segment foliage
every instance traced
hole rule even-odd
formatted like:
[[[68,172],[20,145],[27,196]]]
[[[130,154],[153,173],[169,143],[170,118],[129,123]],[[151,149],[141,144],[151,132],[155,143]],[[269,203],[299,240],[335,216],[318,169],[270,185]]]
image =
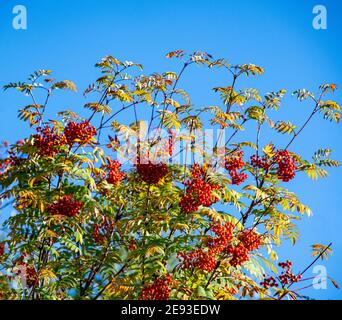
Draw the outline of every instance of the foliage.
[[[27,82],[9,83],[3,89],[16,89],[33,100],[19,111],[19,118],[30,125],[31,135],[11,145],[4,144],[0,167],[1,199],[4,207],[12,206],[17,213],[7,218],[3,225],[7,237],[0,243],[0,266],[3,273],[0,279],[0,298],[16,299],[234,299],[245,298],[281,299],[286,296],[296,299],[301,297],[291,285],[301,281],[302,272],[293,275],[291,262],[281,263],[278,280],[263,275],[278,272],[276,247],[289,238],[294,245],[299,235],[295,224],[304,214],[311,215],[309,207],[301,203],[297,195],[286,188],[286,183],[302,172],[314,179],[327,176],[326,167],[336,167],[340,164],[331,158],[332,149],[319,149],[309,161],[291,151],[293,143],[315,115],[321,113],[326,120],[339,122],[341,107],[327,96],[335,92],[336,84],[325,84],[319,87],[317,96],[303,88],[292,93],[301,101],[309,99],[314,105],[304,125],[274,119],[286,93],[285,89],[261,95],[256,88],[236,88],[241,77],[255,77],[264,74],[264,68],[251,64],[233,65],[224,59],[215,60],[209,53],[197,52],[187,55],[182,49],[168,53],[167,57],[181,60],[183,64],[180,73],[168,72],[146,75],[136,73],[142,70],[142,65],[108,56],[95,65],[102,75],[84,91],[83,95],[92,99],[83,106],[91,114],[85,119],[71,110],[60,111],[54,120],[47,119],[46,112],[51,96],[61,89],[77,92],[76,85],[69,80],[57,81],[51,77],[52,70],[39,70],[30,75]],[[196,108],[191,102],[189,94],[178,87],[182,75],[192,64],[212,69],[221,69],[232,76],[232,84],[214,89],[221,99],[221,105]],[[277,133],[286,134],[290,140],[284,148],[271,143],[260,145],[260,135],[266,125]],[[211,146],[205,146],[196,139],[204,128],[219,128],[218,142]],[[255,128],[255,141],[240,140],[239,135],[249,123]],[[330,246],[313,244],[316,260],[331,253]],[[25,270],[25,286],[13,287],[13,279],[23,274],[17,270]],[[193,160],[188,164],[175,161],[178,152]],[[148,125],[137,117],[138,111],[148,116]],[[122,113],[126,113],[125,121],[119,120]]]

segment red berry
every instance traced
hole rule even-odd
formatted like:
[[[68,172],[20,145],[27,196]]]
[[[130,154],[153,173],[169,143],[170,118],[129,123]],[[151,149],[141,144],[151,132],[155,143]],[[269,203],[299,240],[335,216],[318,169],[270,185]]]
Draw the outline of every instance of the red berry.
[[[231,265],[235,267],[243,264],[249,260],[249,252],[248,250],[242,243],[238,243],[235,247],[231,245],[230,245],[226,248],[224,252],[230,256],[229,262],[230,264]]]
[[[297,168],[296,162],[294,158],[290,154],[287,150],[278,150],[275,156],[274,155],[274,160],[277,164],[278,165],[277,172],[278,178],[285,182],[287,182],[291,180],[295,177],[295,171]]]
[[[34,266],[31,265],[26,267],[26,283],[29,288],[36,286],[39,282],[39,278]]]
[[[243,156],[244,154],[242,150],[238,151],[236,151],[230,154],[225,159],[224,167],[229,173],[232,179],[232,184],[234,184],[238,185],[243,182],[248,178],[247,174],[243,173],[239,173],[238,170],[241,170],[245,164],[243,160]]]
[[[238,151],[236,151],[230,154],[225,158],[225,162],[224,164],[225,168],[228,172],[234,170],[241,170],[245,164],[243,160],[243,156],[244,154],[242,150]]]
[[[219,253],[223,251],[228,245],[231,241],[233,237],[233,224],[231,223],[227,223],[223,225],[221,225],[217,224],[217,225],[212,226],[211,230],[215,233],[216,237],[210,237],[207,243],[208,246],[212,252]]]
[[[69,145],[73,145],[74,143],[78,143],[79,145],[83,145],[90,144],[93,140],[93,139],[97,132],[95,128],[87,121],[84,121],[80,123],[76,123],[72,121],[70,121],[65,128],[64,131],[65,137],[66,135],[67,142]]]
[[[196,268],[210,272],[212,272],[214,269],[217,263],[214,252],[210,251],[212,250],[205,251],[201,248],[199,248],[186,253],[185,252],[181,252],[178,254],[178,258],[182,264],[181,263],[181,268],[184,269]]]
[[[126,175],[125,173],[120,171],[121,164],[119,161],[115,160],[110,160],[109,158],[106,168],[108,171],[106,181],[111,184],[116,184],[120,182]]]
[[[282,285],[286,285],[290,283],[297,282],[302,278],[301,274],[297,275],[297,276],[292,273],[292,262],[289,260],[285,261],[287,262],[281,262],[277,264],[283,269],[283,271],[279,277],[279,279],[282,284]]]
[[[47,125],[44,129],[39,128],[37,129],[38,133],[37,134],[33,136],[33,146],[35,146],[38,150],[41,155],[48,156],[52,157],[56,155],[58,151],[58,147],[65,145],[66,145],[67,141],[65,135],[63,134],[59,134],[57,133],[55,128],[51,128]]]
[[[268,289],[270,287],[278,287],[278,284],[276,280],[273,276],[269,276],[271,277],[265,277],[263,281],[259,284],[261,285],[266,289]]]
[[[229,172],[231,176],[232,180],[232,184],[234,184],[238,185],[244,182],[248,177],[246,173],[239,173],[236,171],[233,170]]]
[[[48,206],[47,211],[53,215],[64,215],[69,217],[73,217],[77,215],[83,206],[83,203],[74,199],[71,195],[66,195],[61,197],[58,201]]]
[[[145,182],[149,184],[155,184],[159,182],[160,180],[164,178],[169,171],[167,166],[166,164],[161,162],[159,163],[153,163],[149,160],[148,163],[137,163],[136,165],[137,171],[141,179]]]
[[[20,267],[16,272],[17,275],[20,275],[25,277],[27,287],[30,288],[34,287],[34,286],[38,285],[39,281],[39,278],[36,270],[34,266],[32,265],[28,265],[24,262],[23,261],[22,262],[23,258],[20,258],[18,262]]]
[[[182,197],[180,201],[180,205],[182,212],[187,213],[194,212],[198,210],[201,205],[208,207],[219,200],[212,193],[212,191],[222,188],[220,186],[206,181],[206,174],[205,169],[201,168],[199,164],[194,164],[191,169],[191,179],[183,183],[187,186],[185,193]]]
[[[261,243],[262,238],[261,237],[261,236],[257,234],[254,230],[245,229],[245,230],[238,234],[238,238],[247,250],[252,251],[258,249]]]
[[[128,246],[128,250],[131,251],[136,250],[137,248],[137,244],[135,240],[133,239],[129,241]]]
[[[173,283],[172,278],[171,280],[171,275],[167,275],[167,276],[156,278],[152,284],[147,286],[143,288],[139,298],[141,300],[168,300],[170,296],[171,291],[170,287]]]
[[[268,158],[266,156],[262,156],[252,155],[250,159],[251,160],[251,164],[252,166],[257,168],[264,169],[266,172],[269,169],[270,165]]]
[[[0,257],[4,255],[5,249],[5,243],[0,243]]]
[[[113,222],[106,219],[104,219],[101,227],[96,223],[93,226],[93,232],[92,234],[95,242],[99,244],[103,244],[105,241],[105,239],[110,237],[114,229],[114,224]]]

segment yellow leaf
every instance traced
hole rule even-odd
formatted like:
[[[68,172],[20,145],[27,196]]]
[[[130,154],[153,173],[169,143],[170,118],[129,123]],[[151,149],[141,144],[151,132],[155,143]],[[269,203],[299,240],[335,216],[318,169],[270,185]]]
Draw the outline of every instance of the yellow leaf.
[[[267,144],[266,146],[262,148],[262,150],[264,153],[265,154],[270,157],[273,157],[275,155],[274,148],[273,144]]]
[[[164,255],[165,253],[163,249],[161,247],[157,246],[153,246],[149,248],[148,248],[146,252],[147,255],[149,256],[157,254],[162,254]]]

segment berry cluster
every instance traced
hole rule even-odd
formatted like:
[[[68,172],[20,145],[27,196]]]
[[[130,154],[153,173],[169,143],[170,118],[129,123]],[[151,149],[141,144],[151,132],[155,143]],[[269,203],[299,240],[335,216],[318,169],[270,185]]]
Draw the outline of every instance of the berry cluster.
[[[230,245],[223,251],[230,256],[230,260],[229,261],[230,265],[234,266],[235,267],[243,264],[249,260],[249,252],[247,248],[241,243],[238,243],[236,246]]]
[[[216,255],[224,251],[227,247],[231,241],[233,237],[233,226],[231,223],[227,223],[223,225],[217,224],[211,225],[210,229],[216,234],[214,236],[209,237],[206,243],[208,250],[205,251],[201,248],[193,250],[187,253],[181,252],[178,254],[178,258],[182,263],[182,269],[198,268],[210,272],[216,267],[217,263]]]
[[[263,170],[268,171],[270,164],[267,156],[258,156],[255,154],[250,157],[251,165],[256,168],[265,169]]]
[[[23,276],[26,282],[26,286],[29,288],[31,288],[39,284],[39,278],[36,270],[34,266],[33,265],[29,265],[23,261],[23,257],[20,257],[18,261],[18,265],[20,266],[16,271],[15,273],[18,275]]]
[[[233,237],[233,231],[234,227],[232,223],[226,223],[222,225],[220,224],[211,225],[210,228],[216,236],[209,236],[205,242],[207,250],[201,248],[192,250],[188,253],[180,252],[178,256],[179,261],[182,263],[181,268],[188,269],[195,267],[210,272],[214,269],[217,264],[217,255],[223,253],[229,256],[229,264],[235,267],[243,264],[249,260],[249,252],[258,249],[261,244],[262,237],[252,230],[247,229],[241,232],[237,236],[238,244],[236,245],[231,244]]]
[[[244,182],[248,177],[246,173],[233,173],[235,174],[231,175],[232,180],[232,184],[238,185]]]
[[[20,165],[28,159],[23,157],[18,157],[17,153],[13,150],[7,150],[8,157],[3,159],[0,159],[0,175],[4,174],[7,171],[12,167],[18,166]],[[18,148],[19,146],[18,141],[16,145]],[[25,142],[22,139],[23,143]]]
[[[129,251],[132,251],[137,249],[137,242],[133,239],[131,240],[130,240],[127,247]]]
[[[111,184],[116,184],[120,182],[126,175],[125,173],[120,171],[121,163],[117,160],[108,160],[108,164],[107,164],[106,168],[108,171],[106,181]]]
[[[290,154],[287,150],[278,150],[275,156],[274,155],[274,160],[277,164],[278,165],[277,172],[278,178],[285,182],[287,182],[291,180],[295,177],[295,171],[297,168],[296,162],[294,158]]]
[[[33,287],[37,285],[38,285],[39,279],[38,275],[34,267],[35,266],[30,265],[28,266],[26,266],[26,283],[29,288]]]
[[[11,151],[8,151],[9,156],[6,161],[8,166],[18,166],[22,164],[22,163],[26,161],[26,158],[20,157],[17,156],[13,150],[9,150]]]
[[[260,235],[255,232],[254,231],[254,230],[245,229],[245,230],[239,233],[237,237],[248,251],[252,251],[258,249],[261,243],[262,239]]]
[[[285,261],[287,262],[281,262],[277,264],[283,269],[283,270],[280,276],[279,274],[279,279],[282,284],[282,285],[286,285],[290,283],[297,282],[302,278],[301,274],[297,275],[294,275],[292,272],[292,262],[289,260]]]
[[[0,175],[5,173],[9,168],[12,163],[11,159],[9,158],[5,159],[1,159],[0,162]]]
[[[171,291],[170,286],[172,286],[173,282],[171,276],[172,275],[166,275],[166,276],[158,278],[156,278],[152,284],[143,288],[141,294],[139,298],[141,300],[168,300],[170,296]]]
[[[270,288],[271,287],[277,287],[281,284],[283,287],[287,285],[292,283],[297,282],[302,278],[302,274],[296,275],[295,276],[292,272],[292,263],[289,259],[285,262],[281,262],[277,264],[283,269],[282,273],[278,276],[279,282],[280,283],[277,282],[275,278],[271,276],[267,278],[264,274],[264,280],[259,284],[261,285],[266,289]]]
[[[273,276],[267,277],[266,278],[264,274],[264,280],[259,284],[262,286],[266,289],[270,288],[271,287],[278,287],[278,284],[276,280]]]
[[[166,164],[161,162],[157,163],[153,163],[149,160],[148,163],[140,163],[140,161],[138,161],[137,165],[136,163],[136,168],[139,175],[141,179],[145,182],[149,184],[155,184],[157,183],[166,176],[169,171],[167,166]]]
[[[4,243],[0,243],[0,257],[4,255],[5,249],[5,244]]]
[[[66,136],[63,134],[58,134],[54,128],[51,129],[49,126],[44,127],[46,128],[40,129],[42,128],[37,128],[38,133],[33,136],[34,140],[33,145],[38,149],[40,154],[44,156],[48,156],[52,157],[56,155],[58,150],[58,147],[65,145],[67,142]]]
[[[94,241],[98,244],[103,244],[105,241],[106,237],[112,233],[114,229],[114,225],[113,221],[109,221],[105,219],[104,219],[101,227],[99,224],[95,223],[93,226],[93,231],[92,235],[94,239]]]
[[[83,145],[90,144],[93,140],[93,139],[97,132],[95,128],[91,125],[90,125],[89,121],[84,121],[80,123],[76,123],[72,121],[70,121],[65,128],[64,131],[65,136],[69,145],[73,145],[74,143],[78,143],[79,145]]]
[[[206,176],[205,169],[201,168],[199,164],[194,164],[191,169],[191,175],[192,179],[184,182],[185,186],[187,187],[185,193],[182,197],[180,201],[180,205],[182,212],[187,213],[194,212],[198,210],[199,206],[203,205],[207,207],[218,201],[217,196],[212,195],[212,191],[222,188],[220,186],[206,181]]]
[[[62,215],[70,217],[73,217],[77,215],[83,206],[83,203],[74,199],[71,195],[66,195],[61,197],[58,201],[48,206],[47,210],[50,214],[55,215]]]
[[[238,234],[236,238],[240,241],[235,247],[231,245],[226,248],[224,252],[230,256],[230,261],[229,261],[232,266],[237,266],[243,264],[249,260],[249,252],[258,249],[261,244],[262,237],[252,230],[246,229]]]
[[[178,253],[178,258],[180,262],[182,262],[181,268],[185,269],[196,268],[210,272],[212,272],[217,264],[217,259],[216,261],[215,255],[211,250],[205,251],[201,248],[197,249],[194,249],[187,253],[183,252]]]
[[[217,224],[212,226],[211,229],[215,234],[217,236],[213,237],[210,237],[208,241],[207,242],[208,247],[210,248],[211,252],[216,253],[216,254],[222,252],[228,245],[231,241],[233,237],[233,224],[229,223],[227,223],[223,225]]]
[[[225,159],[224,167],[229,173],[232,179],[232,184],[234,184],[238,185],[246,180],[248,176],[247,175],[246,173],[242,173],[238,171],[242,169],[244,165],[243,156],[244,154],[242,150],[233,153],[227,157]]]
[[[93,229],[92,235],[95,242],[95,243],[100,244],[104,243],[105,239],[105,236],[101,233],[100,228],[101,227],[97,224],[94,224]]]

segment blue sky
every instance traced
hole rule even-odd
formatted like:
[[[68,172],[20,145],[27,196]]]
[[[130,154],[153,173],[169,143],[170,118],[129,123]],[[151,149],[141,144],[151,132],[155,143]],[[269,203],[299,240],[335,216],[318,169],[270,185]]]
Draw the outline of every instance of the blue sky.
[[[286,88],[290,91],[300,88],[306,88],[313,91],[322,83],[336,83],[342,86],[342,48],[340,38],[342,30],[342,4],[338,1],[325,0],[281,1],[233,1],[229,0],[183,1],[178,0],[168,1],[124,1],[102,0],[95,1],[37,0],[6,0],[0,2],[0,86],[12,81],[24,80],[29,73],[40,68],[54,69],[56,78],[73,80],[81,91],[96,78],[97,72],[93,66],[103,55],[111,54],[120,58],[143,63],[146,73],[179,70],[180,65],[165,58],[165,53],[175,49],[182,49],[187,51],[202,50],[209,52],[216,57],[225,57],[233,63],[254,63],[267,69],[265,75],[256,79],[244,80],[239,87],[257,87],[263,93]],[[340,196],[341,169],[332,169],[329,178],[314,182],[301,175],[291,187],[299,195],[303,202],[311,206],[314,216],[300,224],[301,238],[296,246],[285,245],[280,251],[282,259],[292,258],[299,270],[303,268],[310,262],[310,244],[333,242],[334,255],[325,265],[330,276],[342,285],[342,250]],[[293,146],[293,151],[300,152],[308,157],[318,148],[327,147],[334,149],[336,159],[342,161],[341,127],[316,118]],[[183,77],[184,87],[190,92],[196,105],[218,104],[218,96],[208,89],[231,84],[226,74],[220,71],[210,72],[195,67]],[[25,99],[14,93],[0,91],[0,139],[14,141],[28,134],[27,128],[16,119],[18,107],[28,104]],[[286,98],[279,116],[300,125],[308,114],[310,105],[300,104],[293,98]],[[66,93],[53,100],[50,109],[51,114],[60,109],[70,109],[81,110],[84,100],[80,95]],[[25,5],[28,13],[28,30],[13,30],[12,25],[12,8],[18,4]],[[312,26],[313,15],[312,10],[316,4],[326,5],[328,15],[328,30],[315,30]],[[304,293],[313,298],[334,299],[342,298],[342,290],[336,290],[329,282],[327,290],[308,290]],[[341,99],[341,90],[336,92],[335,99],[340,103]],[[314,275],[309,271],[308,276]]]

